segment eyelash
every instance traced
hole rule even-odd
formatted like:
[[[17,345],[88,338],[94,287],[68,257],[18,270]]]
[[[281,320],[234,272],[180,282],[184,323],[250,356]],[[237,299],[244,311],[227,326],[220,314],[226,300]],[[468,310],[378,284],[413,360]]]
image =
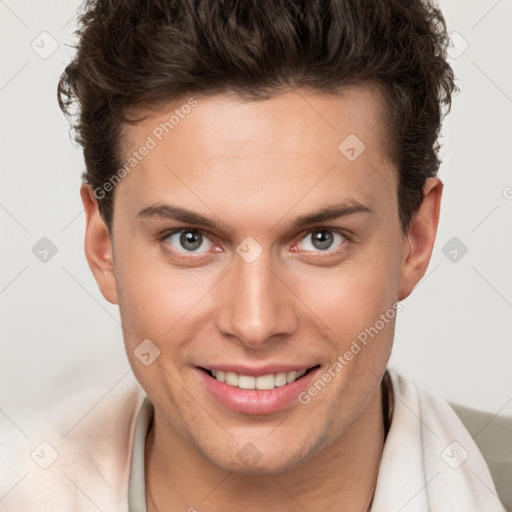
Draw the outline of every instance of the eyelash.
[[[310,252],[306,258],[316,258],[321,257],[326,258],[332,256],[338,255],[346,250],[346,244],[352,241],[352,238],[350,233],[343,229],[331,227],[316,227],[318,228],[311,229],[303,233],[295,239],[294,245],[298,242],[302,241],[306,236],[319,231],[328,231],[339,234],[345,239],[339,247],[331,251],[326,251]],[[198,253],[201,255],[192,252],[188,253],[184,251],[180,252],[179,256],[176,256],[176,251],[170,248],[169,244],[164,243],[168,238],[174,234],[184,231],[193,231],[199,233],[211,241],[215,241],[208,233],[200,229],[188,227],[179,227],[163,232],[157,236],[157,240],[164,244],[166,252],[170,254],[176,259],[185,259],[196,260],[209,253]]]
[[[301,234],[296,240],[299,242],[305,239],[309,235],[321,231],[326,231],[341,235],[344,239],[340,246],[336,249],[324,251],[306,251],[307,255],[306,257],[310,259],[319,258],[326,258],[336,256],[338,256],[346,251],[347,247],[346,248],[347,243],[351,242],[352,238],[346,230],[338,228],[330,227],[316,227],[318,228],[311,229]]]

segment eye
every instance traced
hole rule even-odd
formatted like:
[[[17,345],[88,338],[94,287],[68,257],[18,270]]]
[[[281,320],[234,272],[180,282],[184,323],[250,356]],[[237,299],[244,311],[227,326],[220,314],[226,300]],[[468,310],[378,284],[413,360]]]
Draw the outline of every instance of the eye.
[[[337,231],[325,229],[310,231],[301,241],[300,245],[302,250],[314,252],[324,252],[333,251],[339,248],[345,241],[347,238]]]
[[[197,230],[189,229],[185,229],[176,232],[166,237],[165,241],[175,249],[181,252],[188,252],[199,253],[208,252],[211,248],[213,244],[203,233]]]

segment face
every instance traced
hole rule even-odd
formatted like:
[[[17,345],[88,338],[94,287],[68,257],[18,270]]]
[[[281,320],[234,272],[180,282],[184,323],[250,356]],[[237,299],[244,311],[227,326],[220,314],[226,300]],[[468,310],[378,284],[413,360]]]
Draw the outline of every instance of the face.
[[[127,128],[124,137],[127,161],[138,150],[137,163],[116,187],[111,242],[106,236],[93,201],[89,204],[89,260],[105,298],[120,306],[126,349],[134,373],[155,406],[157,420],[217,466],[232,471],[278,472],[294,467],[338,440],[354,423],[377,390],[391,351],[397,302],[408,294],[425,270],[433,241],[427,236],[404,235],[400,227],[397,203],[397,171],[387,154],[389,145],[382,121],[382,101],[377,91],[368,87],[352,87],[335,96],[305,91],[285,93],[263,101],[247,101],[229,95],[188,98],[155,112],[138,125]],[[100,259],[112,250],[112,268],[98,269]],[[436,201],[423,214],[436,223]],[[260,460],[249,468],[246,455]],[[178,109],[171,129],[165,124]],[[95,264],[92,254],[102,252]]]

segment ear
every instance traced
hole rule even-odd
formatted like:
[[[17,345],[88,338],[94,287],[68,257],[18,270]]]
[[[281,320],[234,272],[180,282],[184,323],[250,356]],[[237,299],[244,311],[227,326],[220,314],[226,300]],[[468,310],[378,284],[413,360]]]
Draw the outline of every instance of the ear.
[[[114,271],[113,252],[110,236],[108,229],[100,214],[98,207],[98,203],[91,187],[87,183],[81,186],[80,192],[86,216],[85,252],[88,263],[100,290],[105,299],[114,304],[118,303],[116,284]]]
[[[401,271],[399,300],[405,299],[412,291],[426,272],[431,256],[437,231],[443,184],[438,178],[428,178],[423,189],[423,199],[418,209],[412,217],[410,223],[407,235],[404,239],[404,257]]]

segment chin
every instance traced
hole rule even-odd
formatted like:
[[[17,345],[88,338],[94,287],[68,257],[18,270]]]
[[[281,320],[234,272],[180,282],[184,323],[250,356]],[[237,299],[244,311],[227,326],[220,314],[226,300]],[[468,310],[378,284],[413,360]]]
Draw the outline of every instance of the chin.
[[[213,463],[223,470],[240,475],[265,475],[272,474],[276,475],[284,473],[292,469],[297,466],[302,462],[302,458],[296,455],[284,456],[281,452],[272,456],[263,456],[258,460],[254,462],[248,462],[240,461],[238,457],[227,460],[212,460]]]
[[[318,451],[323,444],[320,440],[313,445],[306,440],[299,441],[296,437],[292,446],[286,437],[269,443],[262,440],[249,441],[245,439],[236,441],[237,448],[233,450],[233,445],[222,448],[218,451],[212,453],[210,447],[207,447],[208,451],[202,453],[212,464],[226,471],[241,475],[246,474],[260,475],[267,474],[281,474],[291,470],[301,465],[312,455]]]

